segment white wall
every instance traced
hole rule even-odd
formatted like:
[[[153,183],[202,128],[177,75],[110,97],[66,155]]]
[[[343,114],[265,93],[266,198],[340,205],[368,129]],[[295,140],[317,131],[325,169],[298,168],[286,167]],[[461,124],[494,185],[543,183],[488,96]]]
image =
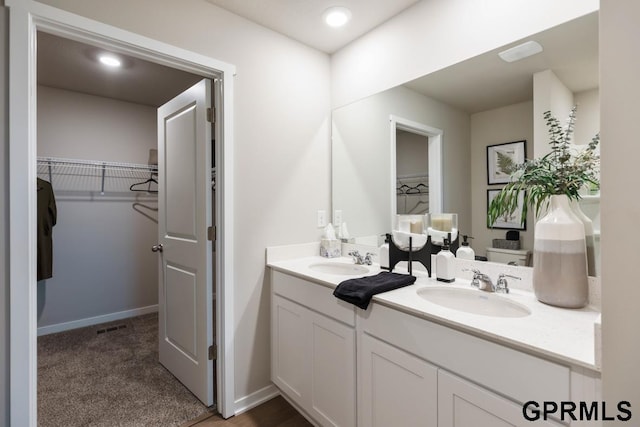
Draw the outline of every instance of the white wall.
[[[236,398],[239,399],[270,385],[270,335],[269,288],[265,270],[265,248],[269,246],[318,240],[320,234],[315,222],[317,209],[330,209],[330,61],[327,55],[230,13],[202,0],[165,1],[149,0],[130,1],[126,0],[103,1],[45,0],[48,4],[161,41],[233,64],[237,67],[234,98],[235,112],[235,258],[234,309]]]
[[[474,214],[472,220],[472,229],[470,233],[474,238],[470,243],[477,255],[486,255],[486,247],[491,247],[493,238],[505,238],[506,230],[494,230],[487,228],[486,222],[487,202],[487,189],[501,189],[500,185],[487,185],[487,176],[486,147],[491,145],[522,140],[527,140],[527,158],[532,158],[533,150],[533,101],[524,102],[478,113],[471,114],[471,158],[475,160],[471,161],[471,209]],[[533,250],[533,233],[534,225],[532,212],[527,217],[527,231],[520,231],[522,249]]]
[[[603,377],[604,399],[607,403],[614,405],[621,400],[630,401],[633,409],[632,423],[637,423],[640,409],[640,370],[637,363],[640,358],[640,311],[637,306],[640,299],[640,288],[637,282],[638,251],[637,244],[640,238],[640,228],[635,225],[640,215],[640,198],[636,196],[636,173],[640,156],[638,108],[636,100],[640,98],[640,57],[636,44],[640,37],[640,3],[636,0],[602,0],[600,15],[600,83],[602,155],[601,174],[602,187],[601,210],[602,236],[602,294]]]
[[[149,106],[100,97],[39,85],[37,95],[38,113],[37,144],[38,156],[65,157],[77,159],[94,160],[147,164],[150,148],[157,148],[157,133],[156,108]]]
[[[599,89],[595,89],[574,93],[574,103],[578,106],[576,124],[573,142],[576,144],[588,144],[596,134],[600,132],[600,108]]]
[[[58,222],[53,231],[53,278],[38,283],[38,327],[52,330],[51,326],[151,306],[157,304],[158,257],[149,248],[157,242],[157,212],[142,209],[154,218],[156,222],[133,209],[133,204],[141,193],[128,193],[118,198],[86,195],[88,191],[98,192],[97,182],[85,178],[77,180],[79,191],[63,192],[65,178],[54,174],[51,180],[56,197],[58,212]],[[38,156],[147,164],[149,148],[157,148],[156,108],[42,86],[38,86]],[[140,202],[157,210],[157,198]]]
[[[533,1],[493,0],[485,1],[463,0],[423,0],[339,51],[332,55],[332,105],[337,107],[406,82],[562,23],[597,10],[599,6],[599,0],[545,0]]]
[[[533,89],[534,93],[533,100],[533,117],[534,123],[533,146],[533,157],[538,158],[548,154],[551,150],[549,143],[548,127],[544,115],[545,111],[550,111],[553,116],[557,118],[563,127],[566,123],[567,119],[574,104],[574,99],[573,94],[555,74],[550,69],[533,74]]]

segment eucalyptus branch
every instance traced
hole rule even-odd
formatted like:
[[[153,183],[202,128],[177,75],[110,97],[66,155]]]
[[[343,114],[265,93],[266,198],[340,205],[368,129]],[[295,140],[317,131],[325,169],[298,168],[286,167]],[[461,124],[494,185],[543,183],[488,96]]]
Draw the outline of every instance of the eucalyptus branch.
[[[571,140],[574,135],[577,106],[573,106],[570,112],[566,127],[562,127],[559,121],[548,110],[542,115],[548,127],[549,141],[551,152],[540,158],[531,160],[527,159],[523,164],[514,166],[510,181],[491,202],[488,208],[487,220],[489,228],[493,226],[497,219],[507,215],[511,215],[520,207],[522,212],[521,222],[525,221],[529,208],[534,208],[537,215],[547,204],[552,195],[565,195],[571,199],[580,199],[579,190],[587,184],[599,186],[599,171],[600,159],[596,151],[600,141],[599,133],[595,135],[587,145],[585,149],[576,154],[572,154],[572,147]],[[524,191],[524,197],[523,207],[518,205],[519,194]]]

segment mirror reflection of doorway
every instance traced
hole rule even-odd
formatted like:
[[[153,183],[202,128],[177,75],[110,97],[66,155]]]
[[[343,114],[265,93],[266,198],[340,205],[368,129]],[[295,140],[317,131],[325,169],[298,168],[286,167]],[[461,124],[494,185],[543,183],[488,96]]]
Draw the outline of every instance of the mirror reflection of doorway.
[[[421,215],[429,212],[429,158],[428,137],[406,130],[396,129],[396,192],[397,214],[412,214]]]

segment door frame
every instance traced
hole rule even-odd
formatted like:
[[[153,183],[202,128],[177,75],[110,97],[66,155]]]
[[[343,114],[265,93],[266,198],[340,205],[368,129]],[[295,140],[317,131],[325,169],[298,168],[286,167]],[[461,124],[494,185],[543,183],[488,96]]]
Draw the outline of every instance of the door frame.
[[[225,418],[235,414],[233,323],[233,285],[234,281],[233,258],[233,154],[233,98],[235,66],[224,62],[30,0],[6,0],[5,4],[9,9],[9,152],[9,211],[10,325],[9,329],[10,397],[10,425],[36,427],[37,419],[37,370],[36,213],[37,200],[35,191],[37,146],[36,131],[37,84],[36,67],[36,31],[40,30],[74,40],[111,49],[146,60],[222,81],[222,97],[218,113],[223,116],[216,129],[222,133],[221,143],[216,146],[216,167],[216,225],[219,231],[216,243],[216,338],[218,346],[217,370],[218,409]]]
[[[444,208],[443,193],[443,130],[414,121],[395,115],[389,115],[390,129],[390,157],[391,161],[390,170],[390,185],[391,229],[395,228],[395,217],[397,213],[397,187],[396,183],[397,179],[396,156],[396,135],[397,129],[424,136],[428,138],[428,165],[429,187],[429,213],[442,213]]]

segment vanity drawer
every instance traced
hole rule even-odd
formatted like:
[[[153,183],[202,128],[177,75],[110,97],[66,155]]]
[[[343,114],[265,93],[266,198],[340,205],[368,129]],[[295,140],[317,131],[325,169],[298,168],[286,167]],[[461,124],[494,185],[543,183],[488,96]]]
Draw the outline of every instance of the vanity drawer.
[[[341,322],[353,327],[355,326],[355,309],[353,305],[340,300],[333,296],[333,289],[293,276],[275,270],[271,270],[271,281],[272,289],[274,293]]]
[[[543,401],[566,401],[570,399],[570,368],[504,346],[415,316],[392,309],[379,304],[374,304],[362,323],[363,331],[443,368],[505,396],[517,402],[523,403],[530,400]]]

